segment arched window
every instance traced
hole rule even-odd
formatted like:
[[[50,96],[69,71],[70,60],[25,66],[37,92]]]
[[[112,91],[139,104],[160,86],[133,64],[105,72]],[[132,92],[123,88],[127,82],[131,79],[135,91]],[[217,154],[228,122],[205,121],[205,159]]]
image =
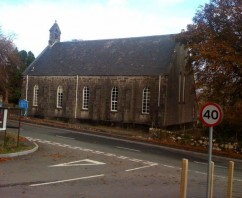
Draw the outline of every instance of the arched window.
[[[86,85],[83,89],[83,96],[82,109],[87,110],[88,110],[89,100],[89,89]]]
[[[57,91],[57,108],[62,108],[63,104],[63,90],[62,86],[58,86]]]
[[[117,111],[118,99],[118,88],[117,87],[113,87],[111,93],[111,111]]]
[[[142,105],[142,113],[147,114],[149,114],[150,110],[150,88],[144,88],[143,90]]]
[[[39,89],[38,85],[35,85],[33,91],[33,106],[38,106],[38,95]]]

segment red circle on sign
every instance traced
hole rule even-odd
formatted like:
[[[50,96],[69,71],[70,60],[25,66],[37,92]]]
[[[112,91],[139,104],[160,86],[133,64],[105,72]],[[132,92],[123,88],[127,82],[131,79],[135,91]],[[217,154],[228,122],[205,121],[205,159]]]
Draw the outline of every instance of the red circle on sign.
[[[208,102],[201,108],[200,113],[200,119],[204,125],[205,125],[210,127],[219,125],[221,123],[223,116],[222,108],[217,104],[216,103]]]

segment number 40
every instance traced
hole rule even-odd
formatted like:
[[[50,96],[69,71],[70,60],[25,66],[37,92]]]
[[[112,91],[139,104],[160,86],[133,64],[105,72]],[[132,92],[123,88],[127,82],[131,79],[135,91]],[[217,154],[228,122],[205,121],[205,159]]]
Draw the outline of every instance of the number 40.
[[[204,117],[208,119],[212,118],[213,119],[215,120],[218,119],[219,114],[217,110],[214,110],[210,111],[212,110],[208,110],[203,114],[203,118]]]

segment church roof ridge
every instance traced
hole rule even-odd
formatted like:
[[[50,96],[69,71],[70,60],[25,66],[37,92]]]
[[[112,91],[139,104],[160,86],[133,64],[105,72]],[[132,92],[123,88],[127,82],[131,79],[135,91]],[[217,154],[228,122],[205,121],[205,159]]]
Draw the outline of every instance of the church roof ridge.
[[[54,45],[48,47],[32,65],[25,70],[24,75],[51,76],[55,76],[84,75],[91,76],[108,75],[113,76],[117,75],[138,76],[159,75],[167,73],[171,63],[175,49],[176,43],[172,35],[159,35],[139,37],[93,40],[84,40],[79,42],[75,41],[56,42]]]

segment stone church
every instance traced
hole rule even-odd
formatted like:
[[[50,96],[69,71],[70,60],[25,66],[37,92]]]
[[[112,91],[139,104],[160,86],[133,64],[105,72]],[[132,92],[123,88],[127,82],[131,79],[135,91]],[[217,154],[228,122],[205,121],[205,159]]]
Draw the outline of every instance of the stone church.
[[[181,126],[194,123],[196,115],[196,105],[193,75],[185,69],[186,59],[185,61],[186,52],[183,47],[174,41],[173,35],[165,35],[99,40],[90,40],[63,42],[60,41],[61,31],[56,21],[49,31],[49,44],[29,67],[23,72],[22,99],[26,99],[29,103],[28,115],[38,117],[56,119],[75,120],[81,122],[105,123],[127,125],[139,125],[163,128],[173,126]]]

